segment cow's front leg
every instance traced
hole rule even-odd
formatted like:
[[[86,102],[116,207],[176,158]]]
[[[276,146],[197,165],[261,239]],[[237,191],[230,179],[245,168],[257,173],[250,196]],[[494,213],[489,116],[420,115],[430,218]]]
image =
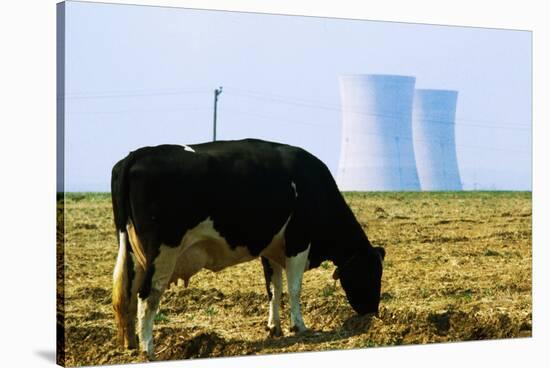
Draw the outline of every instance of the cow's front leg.
[[[179,252],[179,248],[174,248],[162,245],[157,256],[153,262],[154,266],[148,269],[141,289],[138,296],[138,329],[140,350],[147,355],[148,359],[154,359],[153,330],[154,319],[160,305],[160,299],[170,280],[176,264]]]
[[[303,274],[305,271],[308,264],[308,257],[310,247],[293,257],[286,257],[286,272],[290,303],[290,330],[296,332],[300,333],[307,330],[303,321],[300,303],[300,297]]]
[[[264,270],[267,291],[270,303],[269,306],[269,314],[267,327],[269,332],[269,337],[279,337],[283,335],[281,325],[279,310],[282,292],[282,267],[278,264],[262,257],[262,263]]]

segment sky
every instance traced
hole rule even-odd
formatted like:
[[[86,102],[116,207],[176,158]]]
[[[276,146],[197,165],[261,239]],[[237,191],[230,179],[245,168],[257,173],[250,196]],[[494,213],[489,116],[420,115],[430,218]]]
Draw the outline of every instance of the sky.
[[[338,76],[344,74],[393,74],[416,76],[416,87],[458,90],[455,134],[458,165],[464,190],[531,190],[531,39],[531,32],[339,19],[76,2],[65,3],[65,191],[109,191],[111,167],[131,151],[142,146],[168,143],[193,144],[212,140],[214,89],[224,86],[218,102],[218,140],[254,137],[301,146],[317,156],[336,174],[340,150],[342,116]]]

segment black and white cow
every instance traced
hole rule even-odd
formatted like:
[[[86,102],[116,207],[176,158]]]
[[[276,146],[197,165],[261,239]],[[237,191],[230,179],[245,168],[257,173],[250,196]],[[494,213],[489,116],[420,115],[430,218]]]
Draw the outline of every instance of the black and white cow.
[[[120,343],[129,349],[136,346],[136,315],[140,350],[153,357],[152,328],[162,292],[173,282],[183,278],[186,285],[191,277],[203,268],[215,271],[262,256],[271,301],[268,325],[272,335],[281,335],[278,309],[282,290],[282,270],[287,274],[291,329],[300,332],[306,330],[300,310],[300,293],[303,271],[318,266],[324,259],[336,263],[341,284],[352,307],[358,314],[377,313],[380,297],[383,249],[373,247],[339,191],[328,169],[319,159],[302,149],[292,146],[257,140],[248,139],[240,141],[221,141],[188,146],[166,145],[138,149],[116,164],[112,172],[112,203],[119,244],[119,251],[114,271],[113,304]]]

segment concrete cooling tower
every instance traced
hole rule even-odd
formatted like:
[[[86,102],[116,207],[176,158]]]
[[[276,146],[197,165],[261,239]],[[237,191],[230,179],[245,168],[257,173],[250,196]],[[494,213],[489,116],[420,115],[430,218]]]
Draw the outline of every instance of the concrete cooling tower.
[[[341,150],[337,179],[340,190],[349,191],[408,191],[420,189],[413,148],[411,120],[415,81],[415,77],[391,75],[345,75],[339,77],[342,106],[342,127]]]
[[[435,191],[447,191],[462,190],[457,160],[455,142],[455,117],[457,97],[457,91],[422,89],[415,90],[413,110],[413,136],[417,169],[422,190]]]

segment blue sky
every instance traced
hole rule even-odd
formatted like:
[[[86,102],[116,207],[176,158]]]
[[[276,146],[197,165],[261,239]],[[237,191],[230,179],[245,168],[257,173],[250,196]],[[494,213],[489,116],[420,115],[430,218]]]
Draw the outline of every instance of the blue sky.
[[[65,148],[65,187],[67,191],[109,191],[110,170],[116,161],[140,146],[167,143],[189,144],[211,140],[213,92],[219,85],[225,87],[218,104],[218,139],[263,138],[302,146],[322,159],[335,175],[339,158],[341,118],[338,78],[339,74],[362,73],[402,74],[416,76],[416,87],[458,90],[456,141],[458,162],[464,189],[498,189],[531,190],[531,36],[530,32],[336,19],[73,2],[68,2],[66,11]]]

